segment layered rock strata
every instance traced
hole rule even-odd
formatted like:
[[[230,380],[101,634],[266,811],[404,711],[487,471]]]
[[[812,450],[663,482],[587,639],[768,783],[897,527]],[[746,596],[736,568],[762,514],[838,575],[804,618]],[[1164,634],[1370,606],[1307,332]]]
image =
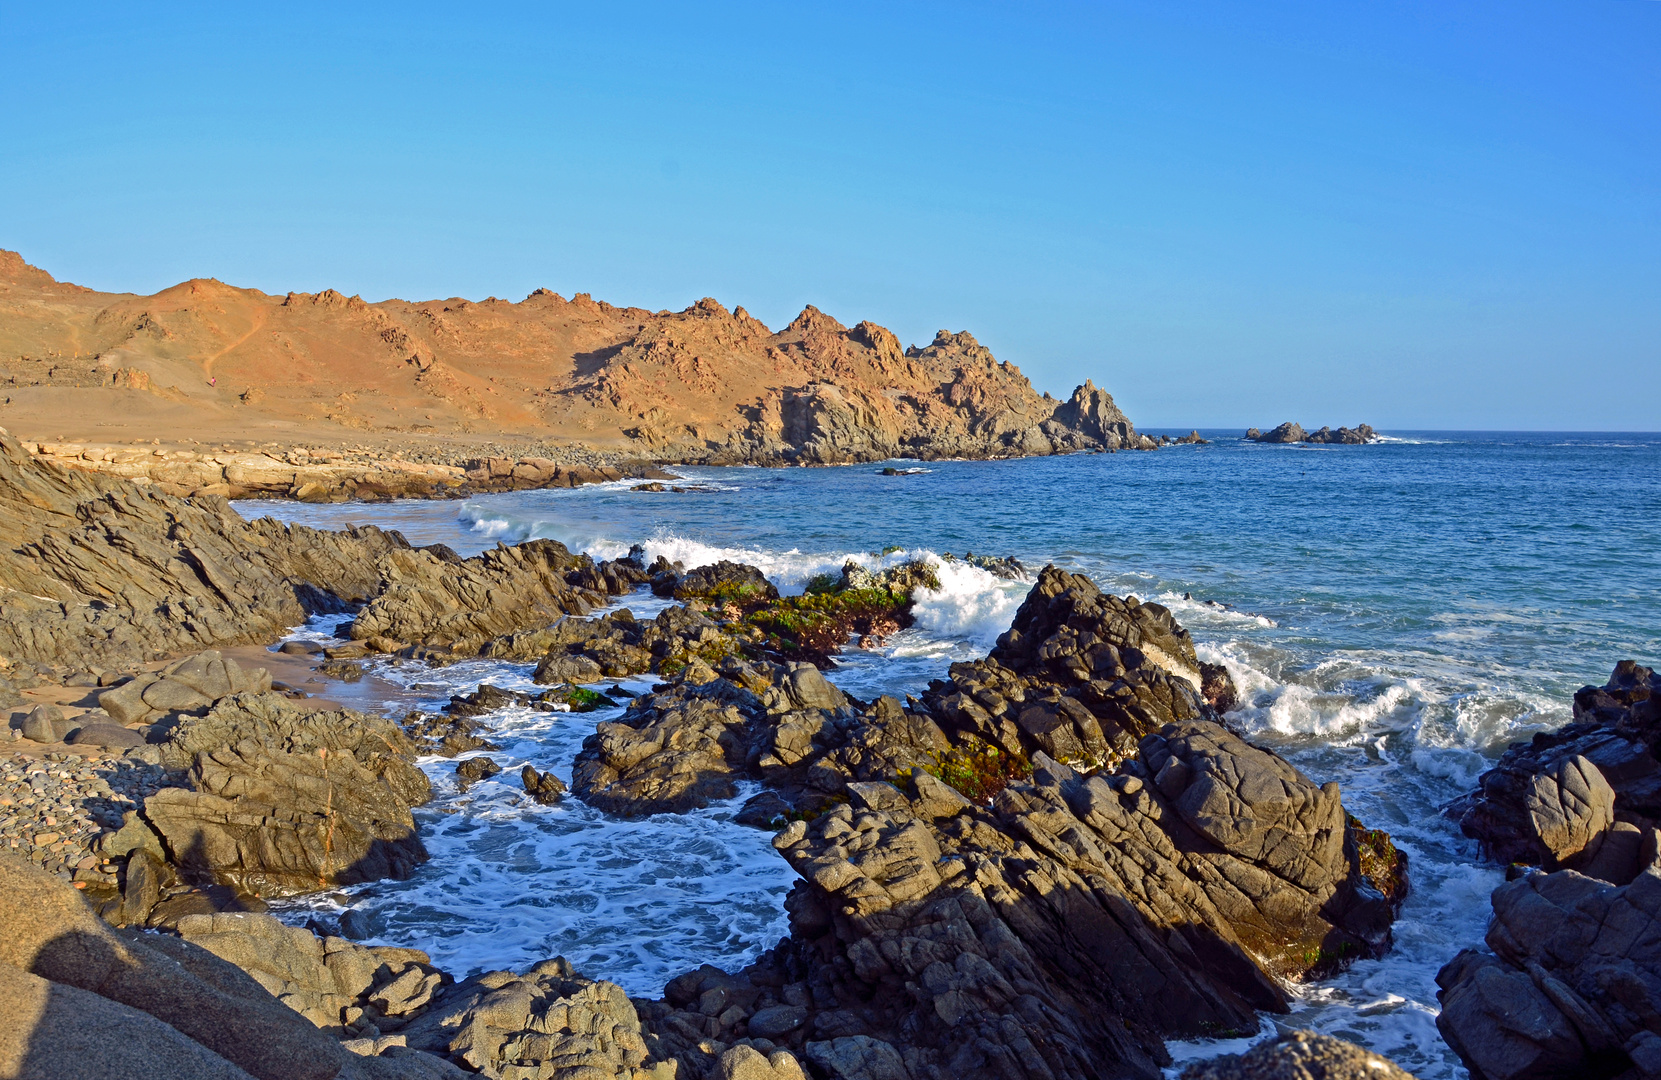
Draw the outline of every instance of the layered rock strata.
[[[173,496],[220,496],[228,499],[289,498],[312,503],[375,502],[399,498],[463,498],[485,493],[580,486],[633,479],[672,480],[677,476],[642,462],[592,466],[565,464],[543,457],[469,457],[453,463],[406,460],[391,454],[345,455],[334,451],[314,455],[303,448],[265,452],[204,451],[123,445],[23,441],[22,448],[56,465],[116,477]]]
[[[52,466],[29,455],[12,436],[0,434],[0,655],[15,660],[119,666],[215,646],[273,640],[315,610],[341,610],[346,603],[366,598],[375,586],[375,565],[382,555],[409,547],[400,536],[371,527],[330,533],[263,519],[249,524],[219,498],[184,500],[142,490],[125,482]]]

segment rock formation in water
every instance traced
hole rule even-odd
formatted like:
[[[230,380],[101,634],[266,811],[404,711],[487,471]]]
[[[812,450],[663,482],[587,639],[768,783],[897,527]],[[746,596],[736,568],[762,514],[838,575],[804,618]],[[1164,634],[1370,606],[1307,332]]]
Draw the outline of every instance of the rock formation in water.
[[[1286,422],[1266,433],[1256,428],[1249,429],[1244,437],[1250,441],[1273,444],[1339,444],[1358,445],[1375,441],[1377,437],[1375,430],[1368,424],[1359,424],[1355,429],[1340,427],[1335,431],[1326,425],[1314,432],[1307,432],[1299,425],[1293,422]]]
[[[1336,785],[1317,786],[1272,753],[1249,746],[1217,722],[1186,635],[1162,608],[1104,596],[1090,581],[1046,567],[1011,629],[987,660],[959,665],[921,701],[858,703],[828,684],[814,669],[729,656],[633,703],[621,720],[601,724],[579,756],[573,793],[616,814],[671,812],[732,796],[737,778],[761,778],[772,790],[752,801],[751,817],[788,822],[774,844],[804,877],[790,895],[791,937],[759,964],[734,977],[718,972],[671,983],[665,1002],[642,1013],[657,1053],[709,1076],[723,1047],[761,1032],[831,1075],[862,1076],[877,1068],[908,1077],[1157,1075],[1164,1038],[1254,1027],[1253,1010],[1286,1008],[1280,977],[1302,978],[1387,949],[1393,911],[1405,893],[1405,859],[1343,812]]]
[[[1037,392],[1015,366],[1000,362],[968,333],[941,331],[927,346],[903,348],[892,332],[866,321],[849,328],[811,306],[776,333],[748,314],[706,298],[680,312],[651,312],[538,290],[518,304],[496,299],[369,303],[331,291],[277,297],[198,278],[149,297],[100,293],[55,281],[11,252],[0,252],[0,420],[38,444],[87,443],[94,415],[114,420],[99,437],[174,441],[180,431],[209,444],[261,438],[282,447],[262,455],[196,454],[188,461],[142,463],[157,481],[200,489],[261,487],[313,499],[530,483],[571,483],[563,468],[594,469],[638,460],[806,465],[903,457],[1007,457],[1090,449],[1153,448],[1104,392],[1087,381],[1065,402]],[[394,464],[354,471],[290,453],[307,447],[328,458],[366,442],[396,451]],[[129,446],[101,445],[63,454],[82,467],[116,472],[140,467]],[[545,447],[561,462],[507,453],[504,443]]]
[[[1485,854],[1496,861],[1534,866],[1550,871],[1567,867],[1621,886],[1650,864],[1641,855],[1661,841],[1661,675],[1630,660],[1618,663],[1605,687],[1584,687],[1574,695],[1573,722],[1555,731],[1537,733],[1529,742],[1514,744],[1479,781],[1479,790],[1450,808],[1465,834],[1480,842]]]
[[[1443,1009],[1437,1025],[1476,1077],[1498,1080],[1661,1076],[1661,862],[1661,763],[1661,678],[1648,668],[1623,660],[1603,688],[1587,686],[1575,694],[1573,723],[1514,745],[1480,781],[1480,790],[1449,809],[1490,857],[1513,864],[1513,877],[1492,895],[1494,918],[1484,939],[1490,951],[1465,950],[1437,975]]]

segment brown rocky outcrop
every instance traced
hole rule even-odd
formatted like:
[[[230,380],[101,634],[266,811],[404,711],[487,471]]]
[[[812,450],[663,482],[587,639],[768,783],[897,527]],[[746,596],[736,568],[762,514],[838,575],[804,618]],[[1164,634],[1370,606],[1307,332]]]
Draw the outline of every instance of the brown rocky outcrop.
[[[456,300],[370,303],[332,291],[275,296],[199,278],[147,297],[100,293],[62,284],[8,252],[0,271],[0,376],[11,402],[5,420],[33,442],[80,449],[61,455],[81,468],[112,472],[136,469],[169,492],[264,493],[316,500],[430,495],[654,476],[643,461],[805,464],[915,458],[992,458],[1086,450],[1153,449],[1159,442],[1138,434],[1107,394],[1087,381],[1064,402],[1037,392],[1018,368],[998,360],[969,333],[941,331],[924,346],[903,347],[892,332],[866,321],[850,327],[810,306],[779,332],[708,297],[678,312],[653,312],[537,290],[520,302]],[[287,449],[172,446],[143,462],[130,445],[91,445],[88,416],[115,416],[128,439],[275,440]],[[351,463],[338,458],[367,442],[374,453]]]
[[[375,584],[374,567],[381,555],[408,548],[400,535],[370,527],[330,533],[264,519],[246,523],[220,498],[184,500],[142,490],[120,481],[55,467],[26,453],[14,437],[0,433],[0,655],[34,662],[119,665],[217,646],[272,640],[316,610],[340,610],[346,602],[364,599]]]
[[[358,1057],[273,996],[240,968],[184,940],[113,930],[93,913],[78,893],[67,884],[0,853],[0,984],[0,1074],[25,1080],[97,1080],[115,1076],[137,1080],[250,1080],[451,1080],[465,1075],[446,1061],[407,1049],[398,1057]]]

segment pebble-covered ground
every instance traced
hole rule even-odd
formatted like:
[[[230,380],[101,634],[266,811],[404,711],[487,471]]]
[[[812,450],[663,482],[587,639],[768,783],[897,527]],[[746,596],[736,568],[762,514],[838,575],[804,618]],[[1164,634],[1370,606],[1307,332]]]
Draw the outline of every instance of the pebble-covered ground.
[[[27,859],[68,880],[115,885],[114,868],[100,858],[95,849],[101,835],[120,826],[126,812],[135,810],[149,794],[171,783],[165,769],[133,757],[92,758],[73,753],[50,753],[42,757],[14,753],[0,765],[0,849]]]

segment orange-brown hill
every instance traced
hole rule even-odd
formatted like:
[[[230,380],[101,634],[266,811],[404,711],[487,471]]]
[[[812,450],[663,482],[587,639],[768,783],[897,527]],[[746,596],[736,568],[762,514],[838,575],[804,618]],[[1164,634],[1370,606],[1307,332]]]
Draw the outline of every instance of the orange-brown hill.
[[[778,333],[740,309],[706,299],[678,313],[651,312],[538,290],[517,304],[499,299],[371,303],[330,290],[276,296],[197,278],[149,296],[102,293],[56,280],[10,251],[0,253],[0,423],[28,439],[114,442],[135,439],[387,444],[463,451],[488,439],[592,449],[604,455],[687,462],[821,463],[907,457],[990,457],[1149,446],[1105,393],[1086,381],[1066,403],[1036,392],[1016,366],[999,362],[969,334],[940,332],[927,347],[903,349],[893,333],[867,321],[850,328],[810,306]]]

